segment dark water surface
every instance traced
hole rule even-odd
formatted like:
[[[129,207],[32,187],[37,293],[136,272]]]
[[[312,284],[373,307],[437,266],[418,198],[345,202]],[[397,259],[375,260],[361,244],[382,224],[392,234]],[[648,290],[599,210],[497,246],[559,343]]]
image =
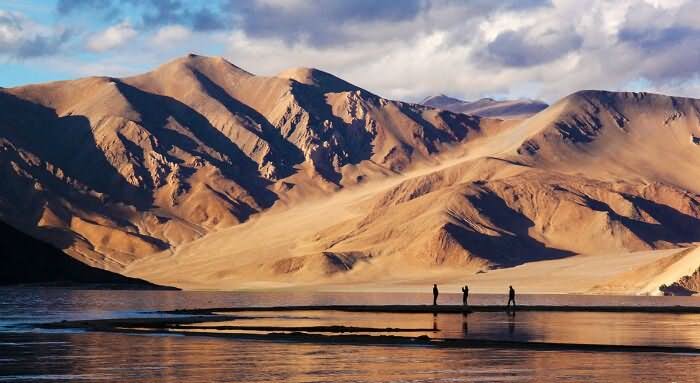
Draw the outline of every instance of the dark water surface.
[[[284,342],[245,341],[191,336],[155,336],[37,330],[30,324],[68,319],[109,318],[153,315],[151,311],[204,307],[348,304],[418,304],[430,302],[430,294],[272,293],[177,292],[173,291],[99,291],[44,289],[0,289],[0,382],[288,382],[669,382],[700,382],[700,356],[687,354],[570,352],[497,349],[444,349],[414,346],[370,346],[324,345]],[[335,312],[317,312],[294,319],[299,324],[321,324],[342,321],[357,325],[391,325],[397,323],[404,327],[427,328],[436,326],[443,336],[612,344],[677,345],[700,347],[700,314],[580,313],[550,313],[522,312],[512,318],[500,313],[476,313],[465,319],[458,315],[439,315],[412,314],[408,316],[343,314]],[[521,304],[613,305],[700,305],[699,298],[539,295],[519,297]],[[502,304],[503,296],[477,295],[472,298],[472,304]],[[459,303],[460,295],[441,294],[442,303]]]

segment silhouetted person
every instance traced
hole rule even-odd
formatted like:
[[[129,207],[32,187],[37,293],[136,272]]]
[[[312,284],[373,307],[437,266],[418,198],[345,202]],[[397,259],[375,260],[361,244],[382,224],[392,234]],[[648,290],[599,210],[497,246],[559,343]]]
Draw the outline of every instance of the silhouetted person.
[[[437,305],[437,300],[439,293],[439,292],[438,288],[436,284],[434,284],[433,289],[433,304],[434,306]]]
[[[515,291],[512,286],[509,286],[509,296],[507,306],[507,311],[510,311],[511,302],[512,302],[513,308],[514,311],[516,306],[515,297]]]
[[[467,306],[468,305],[468,301],[469,289],[467,285],[466,284],[463,288],[462,286],[463,298],[463,306]]]

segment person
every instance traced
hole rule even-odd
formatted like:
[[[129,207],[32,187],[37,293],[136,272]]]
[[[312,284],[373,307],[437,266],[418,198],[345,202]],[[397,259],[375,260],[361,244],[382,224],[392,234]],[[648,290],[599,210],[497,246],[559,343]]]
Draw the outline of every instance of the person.
[[[463,297],[463,306],[467,306],[468,304],[468,300],[469,290],[468,285],[464,285],[466,286],[462,287]]]
[[[434,284],[433,289],[433,304],[434,306],[437,305],[437,300],[439,293],[439,292],[438,288],[436,284]]]
[[[515,291],[512,286],[509,286],[509,296],[507,306],[507,310],[510,311],[510,306],[512,301],[513,308],[514,310],[516,306],[515,299]]]

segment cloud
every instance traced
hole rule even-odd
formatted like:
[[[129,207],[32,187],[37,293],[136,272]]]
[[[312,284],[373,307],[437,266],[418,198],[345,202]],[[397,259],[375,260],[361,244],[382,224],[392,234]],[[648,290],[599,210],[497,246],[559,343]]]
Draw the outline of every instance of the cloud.
[[[191,21],[192,28],[199,31],[213,31],[217,30],[224,29],[226,21],[220,16],[220,14],[207,8],[203,8],[189,13],[188,17]]]
[[[461,30],[494,12],[512,9],[530,9],[550,5],[549,1],[541,0],[507,0],[498,2],[482,0],[475,0],[467,2],[444,0],[404,0],[397,2],[366,0],[345,1],[323,0],[292,1],[288,2],[280,0],[257,0],[251,1],[229,0],[228,5],[222,8],[232,10],[235,29],[245,32],[249,36],[259,38],[275,38],[280,39],[290,45],[294,43],[306,43],[315,47],[349,44],[353,44],[359,40],[376,39],[387,40],[399,38],[413,37],[418,34],[448,29]]]
[[[155,45],[171,45],[180,42],[189,38],[192,34],[190,29],[181,25],[170,25],[162,27],[158,30],[151,40]]]
[[[686,2],[678,1],[674,3],[664,3],[663,5],[643,4],[629,14],[618,33],[618,39],[620,43],[620,49],[625,49],[637,58],[635,68],[640,78],[650,81],[651,85],[666,89],[672,84],[681,89],[697,88],[697,84],[691,88],[682,83],[695,81],[700,73],[700,16],[697,11],[698,1],[692,1]]]
[[[132,13],[137,15],[138,21],[135,26],[139,29],[153,29],[164,25],[177,24],[186,25],[198,31],[208,31],[224,29],[227,25],[225,15],[228,15],[222,7],[224,2],[214,0],[203,5],[192,5],[195,2],[179,0],[59,0],[56,5],[56,10],[58,14],[65,16],[80,12],[96,14],[104,20],[113,21],[125,18]]]
[[[419,0],[404,0],[399,4],[392,2],[379,2],[371,0],[335,1],[314,0],[303,2],[292,2],[292,6],[280,6],[278,1],[264,0],[251,2],[243,7],[239,6],[237,10],[239,14],[237,26],[247,34],[256,37],[275,37],[280,38],[289,43],[301,41],[306,41],[313,45],[328,45],[336,43],[344,43],[351,39],[360,25],[375,24],[379,22],[392,23],[398,23],[415,18],[426,4]],[[232,1],[230,5],[235,6],[236,1]]]
[[[473,0],[469,2],[459,2],[452,0],[403,0],[399,2],[378,2],[374,0],[213,0],[205,2],[176,0],[59,0],[56,5],[57,12],[63,16],[81,12],[96,14],[107,20],[113,21],[135,16],[135,27],[139,29],[151,29],[166,25],[176,24],[186,26],[195,31],[241,30],[250,36],[279,38],[288,43],[305,41],[315,46],[347,43],[359,37],[367,37],[369,31],[391,31],[391,37],[400,36],[401,32],[413,33],[418,30],[404,30],[407,26],[426,25],[427,20],[416,20],[425,14],[447,8],[458,12],[450,18],[449,23],[458,23],[481,18],[492,12],[511,9],[528,9],[550,5],[549,0],[506,0],[498,2],[487,0]],[[383,36],[377,33],[372,36],[378,38]]]
[[[226,23],[223,19],[221,10],[217,7],[215,2],[210,5],[211,8],[205,7],[195,8],[189,6],[190,2],[183,2],[179,0],[148,0],[136,2],[143,6],[142,22],[144,27],[148,27],[171,24],[179,24],[190,25],[194,30],[206,31],[222,29]]]
[[[56,6],[57,22],[72,22],[69,34],[60,28],[36,25],[26,20],[0,17],[0,54],[6,57],[53,55],[84,72],[96,67],[101,73],[110,69],[109,63],[133,52],[140,59],[120,61],[118,73],[130,73],[192,51],[210,55],[223,55],[251,72],[267,75],[295,66],[319,67],[384,96],[412,101],[432,94],[445,93],[469,100],[485,96],[542,98],[553,101],[579,89],[590,88],[647,90],[698,96],[700,79],[700,0],[592,0],[584,2],[560,0],[470,0],[406,0],[399,2],[324,0],[58,0]],[[63,49],[73,39],[84,43],[75,49]],[[120,47],[120,57],[108,51]],[[101,55],[80,55],[87,50]]]
[[[99,33],[96,34],[89,38],[86,45],[89,50],[96,52],[104,52],[124,45],[137,35],[137,31],[127,22],[123,22],[112,26]]]
[[[56,7],[58,12],[64,14],[69,13],[81,8],[91,8],[98,9],[106,4],[103,0],[58,0]]]
[[[20,13],[11,12],[0,10],[0,55],[12,58],[20,58],[20,59],[44,56],[56,53],[71,35],[71,31],[64,29],[57,29],[53,30],[44,28],[30,20]]]
[[[488,57],[505,66],[516,67],[527,67],[549,62],[579,48],[584,40],[570,28],[565,30],[547,30],[540,33],[534,33],[530,30],[522,30],[518,31],[512,30],[504,32],[498,35],[495,40],[489,43],[486,48]]]

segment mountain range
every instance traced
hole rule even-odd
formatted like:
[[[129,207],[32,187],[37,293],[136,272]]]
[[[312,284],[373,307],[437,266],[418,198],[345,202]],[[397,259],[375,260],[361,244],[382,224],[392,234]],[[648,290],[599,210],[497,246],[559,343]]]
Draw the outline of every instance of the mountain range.
[[[446,107],[441,97],[414,104],[385,99],[321,70],[297,67],[272,76],[257,76],[220,58],[186,55],[141,75],[124,78],[98,77],[0,89],[0,210],[0,219],[86,264],[163,285],[192,289],[230,289],[320,285],[340,289],[401,289],[438,282],[455,286],[467,280],[484,291],[498,291],[507,280],[519,282],[527,292],[659,293],[661,284],[694,292],[700,259],[694,243],[700,240],[700,100],[645,93],[579,91],[548,106],[538,102],[483,102],[470,113]]]
[[[483,117],[505,119],[521,119],[529,117],[547,108],[548,104],[538,100],[523,99],[509,100],[496,100],[492,98],[484,98],[474,101],[466,101],[454,98],[440,94],[442,95],[428,97],[422,100],[420,104],[427,106],[450,111],[456,113],[461,113]]]

